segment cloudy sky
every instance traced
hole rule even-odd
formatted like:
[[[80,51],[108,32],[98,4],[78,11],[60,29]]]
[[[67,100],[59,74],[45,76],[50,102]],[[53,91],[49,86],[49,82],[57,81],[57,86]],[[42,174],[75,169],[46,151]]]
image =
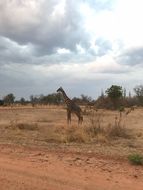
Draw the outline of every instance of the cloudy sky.
[[[75,96],[79,96],[82,94],[88,95],[95,98],[101,94],[101,89],[105,90],[113,84],[124,86],[128,90],[132,90],[136,85],[143,84],[143,25],[142,21],[143,15],[143,0],[0,0],[0,98],[9,93],[14,93],[17,98],[24,97],[28,98],[32,94],[36,95],[41,94],[47,94],[55,92],[58,87],[62,86],[67,92],[70,97]]]

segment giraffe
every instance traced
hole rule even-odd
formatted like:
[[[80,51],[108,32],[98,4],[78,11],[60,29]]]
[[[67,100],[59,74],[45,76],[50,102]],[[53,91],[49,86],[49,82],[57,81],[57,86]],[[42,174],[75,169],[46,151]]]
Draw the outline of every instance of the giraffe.
[[[81,108],[72,100],[68,97],[62,87],[60,87],[57,91],[57,92],[61,92],[63,96],[65,102],[67,106],[67,121],[69,125],[71,122],[71,113],[77,114],[76,115],[78,118],[78,124],[82,124],[83,119],[82,112]]]

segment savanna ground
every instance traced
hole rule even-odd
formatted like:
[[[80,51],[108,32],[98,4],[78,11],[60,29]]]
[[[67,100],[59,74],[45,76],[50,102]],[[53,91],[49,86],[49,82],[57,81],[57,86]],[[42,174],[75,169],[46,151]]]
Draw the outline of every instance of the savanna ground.
[[[137,108],[128,113],[128,110],[121,114],[117,111],[97,110],[81,108],[84,110],[84,121],[82,126],[78,126],[76,117],[72,116],[72,122],[71,126],[67,126],[66,119],[66,109],[62,107],[51,106],[35,107],[34,108],[26,106],[27,107],[0,107],[0,190],[13,190],[17,189],[24,190],[45,190],[103,190],[122,190],[126,189],[135,190],[143,190],[143,166],[132,165],[128,160],[128,156],[135,153],[142,155],[143,153],[143,108]]]

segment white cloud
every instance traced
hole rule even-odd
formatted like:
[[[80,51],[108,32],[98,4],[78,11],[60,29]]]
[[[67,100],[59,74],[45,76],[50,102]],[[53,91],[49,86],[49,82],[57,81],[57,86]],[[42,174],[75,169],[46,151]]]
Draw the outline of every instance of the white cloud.
[[[114,10],[114,14],[115,20],[117,24],[115,25],[118,31],[118,37],[123,40],[125,47],[126,48],[138,46],[142,45],[143,41],[142,40],[143,27],[141,27],[141,20],[143,16],[143,12],[142,9],[143,5],[143,1],[141,0],[131,0],[133,1],[128,0],[124,1],[122,0],[118,0],[116,6]]]
[[[70,52],[71,51],[65,48],[59,48],[58,50],[57,48],[57,53],[60,54],[69,54]]]

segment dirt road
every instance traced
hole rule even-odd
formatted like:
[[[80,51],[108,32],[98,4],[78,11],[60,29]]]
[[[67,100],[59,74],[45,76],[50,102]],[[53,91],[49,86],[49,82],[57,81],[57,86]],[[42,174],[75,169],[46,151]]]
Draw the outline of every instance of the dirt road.
[[[26,148],[22,146],[10,145],[0,145],[0,189],[3,190],[68,190],[122,190],[143,190],[143,167],[139,166],[131,166],[128,162],[121,160],[102,157],[90,154],[80,154],[72,152],[56,151],[51,151],[40,148]]]

